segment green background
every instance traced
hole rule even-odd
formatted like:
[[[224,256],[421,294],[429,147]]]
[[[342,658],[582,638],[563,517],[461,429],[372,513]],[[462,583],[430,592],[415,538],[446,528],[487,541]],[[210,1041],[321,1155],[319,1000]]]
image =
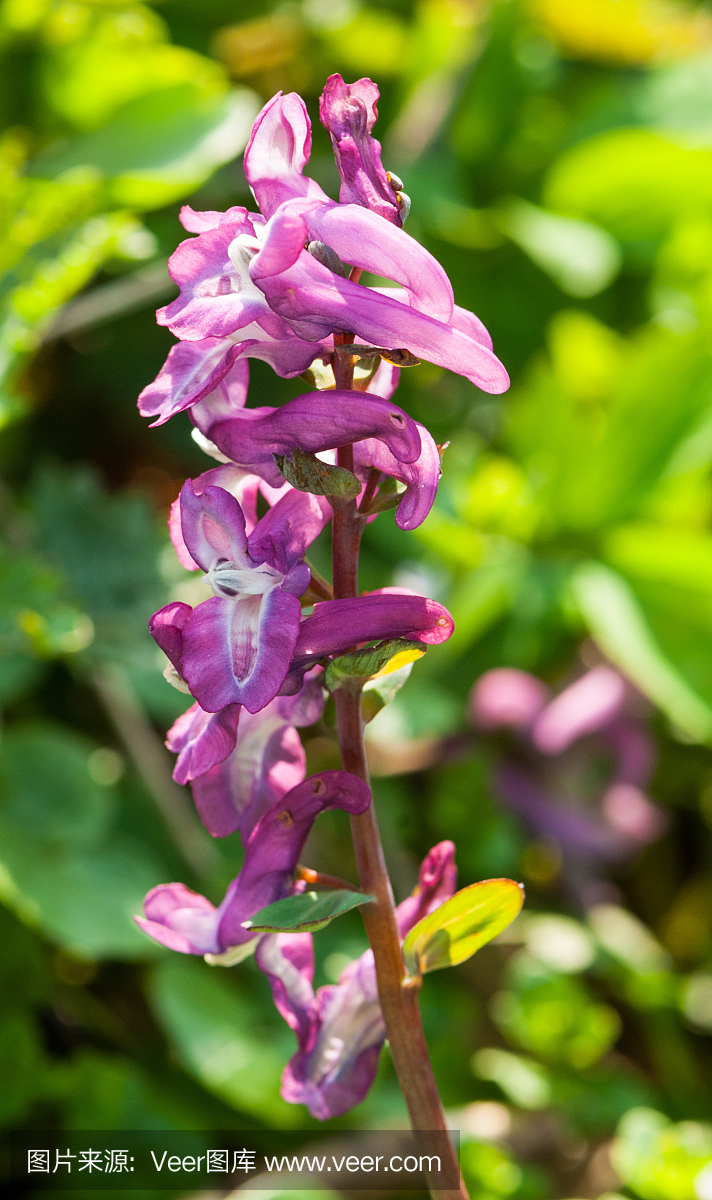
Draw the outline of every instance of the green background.
[[[646,1200],[709,1200],[712,1187],[712,1065],[712,13],[707,6],[637,0],[293,0],[165,0],[152,6],[101,0],[4,0],[0,5],[0,465],[0,702],[0,1118],[5,1129],[292,1128],[309,1140],[322,1127],[279,1097],[279,1074],[294,1045],[252,961],[225,972],[152,946],[130,921],[150,886],[179,878],[217,900],[241,861],[237,835],[213,844],[172,781],[161,738],[186,701],[166,685],[145,621],[168,597],[189,598],[192,585],[169,546],[164,518],[184,479],[206,468],[184,415],[153,431],[136,413],[136,395],[157,373],[173,340],[151,311],[173,295],[164,263],[181,238],[179,203],[212,209],[250,201],[239,157],[258,107],[280,88],[302,93],[315,123],[311,173],[335,197],[339,182],[316,105],[327,75],[372,76],[381,89],[377,135],[413,202],[408,228],[446,267],[459,303],[484,319],[514,384],[502,399],[428,364],[404,372],[397,401],[448,445],[438,502],[424,527],[404,535],[387,512],[366,530],[361,587],[408,583],[448,604],[457,624],[451,643],[431,651],[371,729],[375,790],[396,897],[408,895],[424,853],[442,837],[457,841],[461,885],[504,874],[527,883],[529,918],[516,937],[424,982],[423,1017],[444,1101],[463,1134],[464,1174],[477,1200],[629,1195]],[[492,666],[520,666],[559,688],[602,652],[641,689],[659,753],[650,793],[670,817],[666,833],[610,879],[615,904],[630,914],[626,933],[588,921],[563,888],[556,853],[499,806],[490,781],[495,748],[470,733],[465,704],[474,679]],[[357,912],[317,933],[318,983],[328,982],[366,944]],[[406,1120],[387,1051],[370,1097],[337,1125],[367,1128]],[[309,864],[354,877],[345,818],[322,817],[309,844]],[[253,364],[250,404],[279,404],[305,387]],[[303,730],[311,769],[337,765],[333,728]],[[563,963],[555,948],[568,938],[581,952]],[[314,561],[328,572],[328,547],[317,545]]]

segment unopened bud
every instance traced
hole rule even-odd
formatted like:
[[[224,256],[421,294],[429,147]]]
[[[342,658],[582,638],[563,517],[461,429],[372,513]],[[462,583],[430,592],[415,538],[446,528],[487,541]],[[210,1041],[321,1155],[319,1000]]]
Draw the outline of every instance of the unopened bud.
[[[319,262],[333,272],[345,278],[347,277],[348,273],[344,265],[337,254],[331,247],[324,243],[319,241],[311,241],[307,247],[308,252]]]

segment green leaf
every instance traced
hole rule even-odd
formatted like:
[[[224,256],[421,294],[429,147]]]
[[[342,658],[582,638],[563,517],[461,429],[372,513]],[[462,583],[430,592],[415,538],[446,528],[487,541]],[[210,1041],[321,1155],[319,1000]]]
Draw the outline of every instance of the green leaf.
[[[290,1128],[303,1122],[300,1108],[285,1103],[279,1096],[279,1081],[286,1060],[293,1051],[293,1035],[271,1005],[265,1005],[262,993],[256,1000],[240,973],[217,971],[201,962],[174,953],[157,963],[148,980],[149,1002],[177,1057],[202,1084],[241,1112],[257,1116],[273,1128]]]
[[[325,675],[325,684],[330,691],[334,691],[349,679],[369,679],[377,675],[387,675],[422,657],[426,652],[423,644],[405,639],[390,639],[375,646],[352,652],[333,659],[327,668]]]
[[[372,901],[375,897],[359,892],[354,892],[345,889],[319,893],[312,891],[289,897],[267,906],[243,923],[243,927],[258,932],[275,932],[286,931],[295,932],[316,931],[326,926],[334,918],[358,906]]]
[[[463,962],[510,924],[520,911],[524,897],[523,887],[510,879],[494,879],[476,883],[459,891],[431,914],[419,922],[406,937],[403,948],[408,969],[414,974],[422,974]]]
[[[583,565],[573,573],[571,584],[575,600],[592,636],[609,659],[615,664],[668,716],[672,723],[694,741],[707,742],[712,738],[712,710],[688,684],[662,651],[630,586],[620,575],[600,563],[590,562]]]
[[[553,278],[563,291],[574,297],[588,297],[596,294],[608,286],[620,269],[621,255],[619,247],[610,234],[596,225],[543,210],[523,200],[514,198],[505,203],[496,214],[497,224],[539,267]]]
[[[77,166],[93,166],[108,183],[113,203],[139,209],[156,208],[181,197],[201,185],[218,166],[233,159],[245,146],[257,107],[255,95],[246,89],[239,89],[227,95],[206,95],[192,83],[185,83],[133,99],[102,129],[84,135],[56,149],[50,149],[30,164],[34,176],[54,178]]]
[[[166,869],[137,838],[119,832],[112,826],[118,799],[116,788],[97,783],[91,775],[91,755],[96,746],[61,726],[17,724],[4,735],[0,757],[0,898],[29,924],[39,928],[71,952],[86,958],[116,957],[137,958],[153,957],[157,951],[134,924],[133,915],[140,912],[144,896]]]
[[[362,692],[362,710],[364,722],[367,723],[375,717],[382,708],[393,700],[398,692],[407,681],[411,674],[413,662],[406,662],[403,666],[380,673],[367,681]]]
[[[317,495],[351,497],[358,495],[361,489],[361,483],[353,473],[344,468],[324,463],[315,456],[296,447],[291,450],[291,456],[281,455],[274,455],[277,468],[287,481],[298,490]]]

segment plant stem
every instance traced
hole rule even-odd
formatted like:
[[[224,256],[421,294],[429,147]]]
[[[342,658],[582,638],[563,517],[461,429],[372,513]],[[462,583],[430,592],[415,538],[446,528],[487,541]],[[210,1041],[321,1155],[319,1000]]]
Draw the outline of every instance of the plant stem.
[[[361,910],[374,956],[379,996],[394,1064],[416,1136],[419,1131],[447,1131],[447,1125],[429,1057],[420,1015],[418,994],[421,980],[408,977],[403,960],[391,886],[384,857],[373,803],[365,813],[350,818],[361,889],[375,896],[375,903],[363,906]],[[365,519],[358,513],[355,500],[333,500],[334,514],[332,536],[334,597],[345,598],[358,596],[358,562],[360,541]],[[361,707],[361,688],[344,685],[334,693],[340,750],[344,769],[369,782]],[[452,1175],[459,1178],[459,1188],[447,1190],[430,1187],[435,1200],[467,1200],[467,1192],[459,1172],[455,1151],[446,1137]],[[353,379],[353,364],[335,354],[334,368],[337,389],[350,389]],[[338,466],[353,468],[353,451],[350,445],[338,449]],[[335,342],[345,344],[353,340],[353,334],[335,335]],[[423,1152],[433,1152],[427,1148],[427,1138],[421,1138]]]

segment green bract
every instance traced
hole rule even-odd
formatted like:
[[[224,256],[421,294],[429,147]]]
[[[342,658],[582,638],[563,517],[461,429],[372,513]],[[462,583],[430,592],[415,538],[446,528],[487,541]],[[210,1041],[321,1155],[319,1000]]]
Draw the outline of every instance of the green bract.
[[[421,974],[463,962],[510,924],[520,911],[524,896],[523,887],[510,879],[495,879],[479,882],[459,891],[434,912],[419,922],[406,937],[403,948],[406,964],[412,974]]]
[[[332,660],[325,673],[325,684],[333,692],[348,679],[363,680],[392,673],[423,656],[425,650],[421,644],[403,639],[390,639],[374,646],[340,656]]]
[[[334,918],[358,906],[373,900],[373,897],[361,892],[353,892],[345,889],[331,892],[319,893],[312,891],[289,897],[267,906],[254,915],[251,919],[242,923],[243,927],[260,932],[278,932],[283,931],[298,932],[315,931],[324,927]]]
[[[274,455],[277,468],[287,481],[298,490],[317,495],[351,497],[358,496],[362,486],[356,476],[344,468],[324,463],[314,455],[302,450],[298,447],[293,447],[290,458],[285,455]]]

